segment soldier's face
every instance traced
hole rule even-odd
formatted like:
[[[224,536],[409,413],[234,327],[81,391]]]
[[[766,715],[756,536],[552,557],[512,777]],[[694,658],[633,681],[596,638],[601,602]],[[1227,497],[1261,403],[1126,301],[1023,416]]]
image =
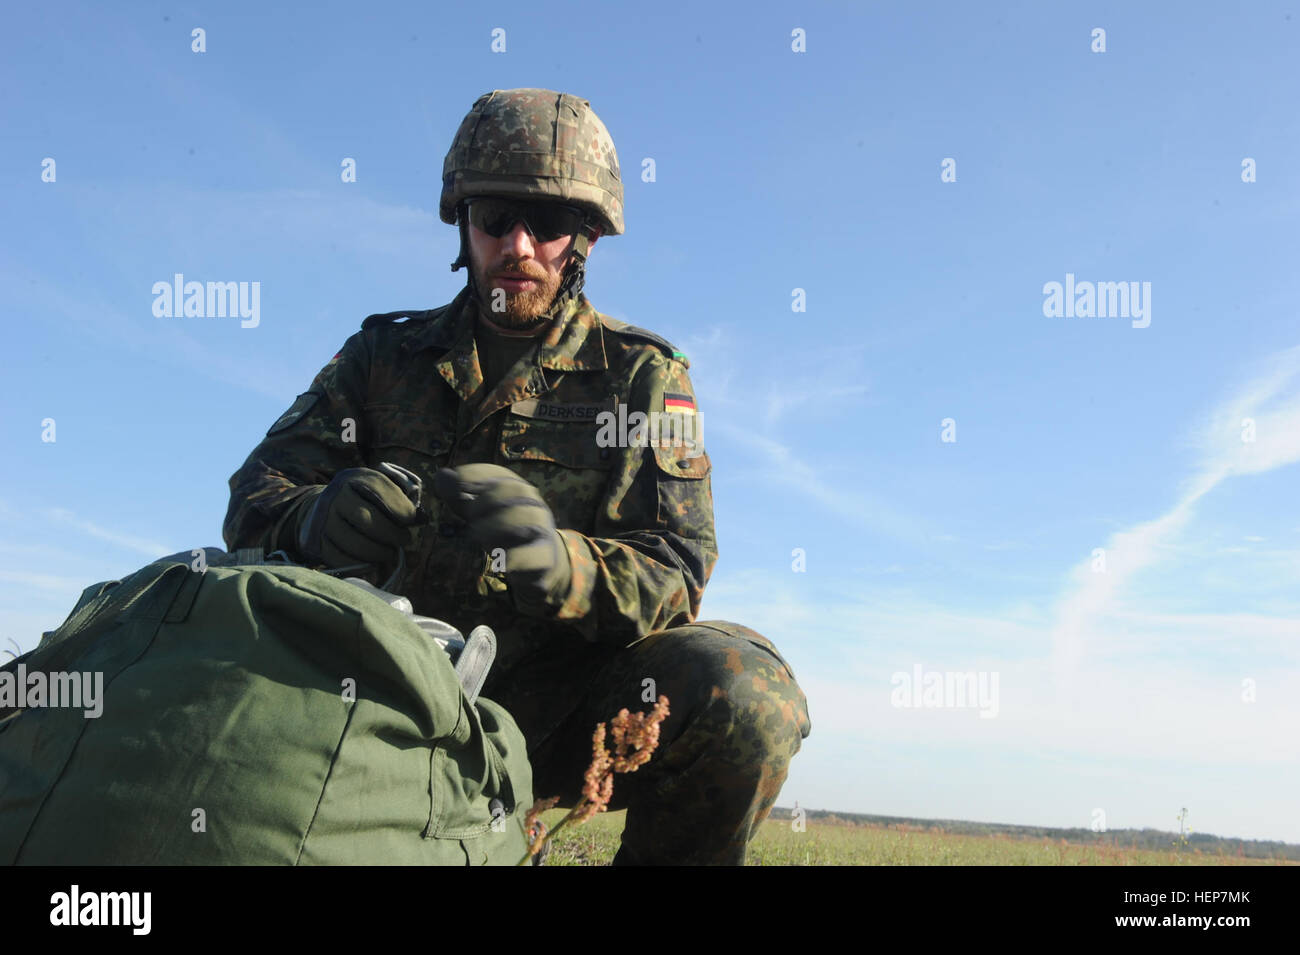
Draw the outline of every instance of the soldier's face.
[[[471,223],[468,228],[471,257],[477,285],[491,312],[491,320],[502,325],[516,327],[529,325],[549,308],[555,297],[572,253],[575,237],[571,235],[544,242],[537,241],[525,228],[522,222],[516,222],[508,232],[497,239],[480,230]],[[588,248],[594,247],[596,239],[592,238]],[[511,281],[511,277],[519,277],[524,281]]]

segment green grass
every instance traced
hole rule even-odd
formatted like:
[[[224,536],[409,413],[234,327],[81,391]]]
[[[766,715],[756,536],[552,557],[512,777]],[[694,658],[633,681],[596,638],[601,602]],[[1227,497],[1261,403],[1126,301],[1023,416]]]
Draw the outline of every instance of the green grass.
[[[980,836],[925,830],[918,827],[889,827],[808,821],[805,832],[793,832],[789,821],[767,820],[750,844],[748,865],[1246,865],[1290,863],[1225,855],[1204,854],[1188,849],[1163,851],[1016,838],[1000,835]],[[602,813],[583,825],[560,832],[546,861],[547,865],[607,865],[617,850],[626,813]],[[565,812],[557,809],[542,816],[549,826],[556,824]]]

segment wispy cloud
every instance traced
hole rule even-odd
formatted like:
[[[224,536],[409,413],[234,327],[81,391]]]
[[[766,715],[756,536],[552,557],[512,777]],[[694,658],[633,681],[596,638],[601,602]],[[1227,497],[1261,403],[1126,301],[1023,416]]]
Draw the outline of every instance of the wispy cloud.
[[[813,780],[842,794],[833,806],[878,812],[893,797],[902,811],[966,818],[1024,819],[1034,814],[1058,826],[1100,804],[1138,825],[1158,825],[1166,801],[1185,797],[1179,788],[1192,786],[1206,808],[1200,818],[1208,831],[1268,838],[1300,838],[1276,794],[1292,783],[1300,743],[1286,729],[1300,718],[1300,648],[1294,619],[1262,614],[1165,614],[1123,611],[1107,615],[1107,631],[1078,669],[1073,693],[1059,692],[1045,638],[1053,623],[1051,608],[1021,602],[972,613],[947,594],[903,595],[883,582],[752,570],[722,575],[710,583],[702,615],[745,622],[769,636],[789,660],[808,699],[814,730],[791,778]],[[973,709],[899,709],[891,703],[892,675],[920,663],[928,670],[997,672],[1001,678],[998,717],[982,720]],[[1027,761],[1053,770],[1035,773],[1012,792],[972,795],[963,772]],[[1256,792],[1230,795],[1246,776],[1261,781]],[[893,769],[908,781],[894,786],[871,775]],[[1244,679],[1257,683],[1252,701],[1243,698]],[[1132,779],[1142,771],[1145,787],[1134,793]],[[1032,808],[1027,810],[1027,790],[1038,792]]]
[[[996,541],[983,545],[983,550],[994,551],[1002,551],[1021,550],[1027,546],[1021,541],[1003,541]]]
[[[816,402],[824,407],[831,403],[842,409],[844,399],[860,397],[868,393],[870,388],[866,385],[853,385],[836,388],[825,388],[821,382],[806,380],[785,382],[781,388],[770,389],[766,396],[766,424],[772,425],[789,411],[809,402]]]
[[[9,583],[62,593],[79,594],[86,586],[85,582],[80,579],[54,575],[4,570],[0,570],[0,583]]]
[[[897,506],[885,501],[865,488],[846,491],[828,481],[823,470],[809,463],[810,451],[798,450],[759,432],[753,426],[740,426],[718,421],[716,417],[709,422],[712,432],[722,434],[764,460],[758,471],[765,479],[822,505],[839,520],[865,527],[917,546],[922,546],[936,535],[926,529],[926,522],[904,514]]]
[[[115,219],[105,207],[105,191],[69,185],[85,213],[99,266],[111,274],[137,276],[128,302],[120,286],[77,284],[13,255],[0,260],[0,295],[12,309],[66,322],[96,341],[173,361],[205,377],[283,402],[292,377],[280,352],[245,348],[218,349],[194,331],[209,326],[159,319],[152,314],[154,281],[170,281],[176,271],[198,280],[245,280],[262,282],[264,294],[263,321],[271,322],[276,304],[295,297],[288,280],[277,280],[288,263],[303,259],[326,260],[343,250],[364,265],[402,263],[412,270],[428,270],[430,262],[451,261],[458,243],[454,228],[438,231],[436,213],[407,205],[382,202],[347,192],[329,197],[307,190],[228,191],[163,184],[115,183],[111,192],[113,204],[132,207],[149,222],[150,244],[122,243],[106,230]],[[201,266],[220,269],[219,273],[188,274]],[[250,256],[262,264],[249,267]],[[248,332],[236,337],[242,344]]]
[[[275,384],[283,375],[276,377],[266,360],[253,361],[247,355],[225,356],[183,331],[177,323],[148,318],[151,301],[146,285],[141,287],[140,308],[134,313],[117,306],[90,288],[75,296],[61,288],[59,281],[32,273],[23,281],[21,269],[0,264],[0,292],[12,307],[38,308],[44,314],[68,321],[81,332],[111,347],[125,346],[139,353],[166,354],[209,379],[282,401],[285,389]]]
[[[795,447],[771,434],[785,414],[804,404],[817,402],[823,416],[830,417],[841,412],[847,399],[868,395],[870,386],[856,383],[828,389],[827,381],[859,381],[864,375],[852,357],[862,349],[855,347],[801,353],[802,360],[820,369],[816,376],[797,377],[792,367],[782,367],[779,375],[767,375],[760,369],[747,368],[742,374],[735,365],[735,338],[718,324],[683,339],[694,366],[707,366],[708,374],[695,383],[709,432],[730,439],[763,462],[751,473],[824,507],[840,519],[922,548],[936,535],[924,520],[902,512],[900,508],[859,485],[849,492],[837,487],[827,467],[833,455],[825,445]],[[754,389],[754,380],[774,382],[761,391]],[[745,384],[739,391],[731,386],[738,380]],[[710,406],[733,410],[709,411]]]
[[[110,530],[78,517],[69,510],[61,508],[49,508],[44,512],[48,517],[97,539],[106,541],[116,546],[155,558],[161,557],[173,552],[175,548],[147,539]]]
[[[1054,665],[1059,673],[1068,673],[1080,663],[1096,620],[1113,609],[1124,589],[1138,573],[1156,563],[1193,516],[1195,505],[1230,476],[1257,474],[1300,461],[1300,396],[1295,387],[1300,371],[1300,346],[1273,356],[1264,372],[1208,416],[1208,421],[1197,433],[1202,454],[1200,468],[1184,482],[1182,495],[1165,514],[1115,534],[1104,544],[1102,556],[1085,558],[1071,571],[1069,588],[1058,604],[1056,623],[1052,631]]]
[[[739,348],[735,336],[714,325],[705,332],[691,334],[682,339],[694,365],[707,369],[707,374],[694,384],[712,402],[745,408],[748,415],[754,407],[761,408],[763,425],[771,427],[797,408],[812,405],[810,413],[822,418],[831,418],[844,413],[846,408],[871,392],[861,343],[853,343],[833,348],[805,349],[763,355],[763,359],[778,367],[758,368],[748,364],[741,373],[734,360],[739,352],[752,361],[753,355]],[[738,393],[731,384],[739,379],[744,387]]]

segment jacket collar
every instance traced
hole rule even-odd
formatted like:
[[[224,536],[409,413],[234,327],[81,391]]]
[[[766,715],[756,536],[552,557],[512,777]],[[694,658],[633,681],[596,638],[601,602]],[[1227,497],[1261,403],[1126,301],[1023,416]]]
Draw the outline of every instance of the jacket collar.
[[[497,410],[516,401],[542,394],[554,388],[567,372],[608,369],[608,362],[599,314],[583,294],[570,301],[552,321],[547,331],[538,337],[538,346],[528,356],[529,368],[496,384],[490,394],[483,394],[484,381],[475,340],[476,310],[467,287],[411,343],[411,351],[435,347],[447,348],[446,352],[435,364],[438,373],[456,392],[466,407],[466,430],[471,430]]]

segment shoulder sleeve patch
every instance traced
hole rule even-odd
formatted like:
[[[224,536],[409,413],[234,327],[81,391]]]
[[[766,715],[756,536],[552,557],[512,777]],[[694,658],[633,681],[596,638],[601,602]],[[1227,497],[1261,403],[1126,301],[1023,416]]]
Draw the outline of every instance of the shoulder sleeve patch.
[[[689,362],[685,354],[668,340],[648,330],[625,323],[606,322],[607,327],[615,333],[655,345],[669,357],[689,367]]]
[[[441,308],[432,310],[401,310],[393,312],[372,314],[365,319],[361,326],[363,330],[369,329],[379,325],[393,323],[403,319],[418,320],[423,320],[436,317],[445,309]]]
[[[277,419],[266,433],[268,437],[287,429],[296,423],[309,412],[321,396],[314,392],[307,392],[298,396],[288,410]]]

